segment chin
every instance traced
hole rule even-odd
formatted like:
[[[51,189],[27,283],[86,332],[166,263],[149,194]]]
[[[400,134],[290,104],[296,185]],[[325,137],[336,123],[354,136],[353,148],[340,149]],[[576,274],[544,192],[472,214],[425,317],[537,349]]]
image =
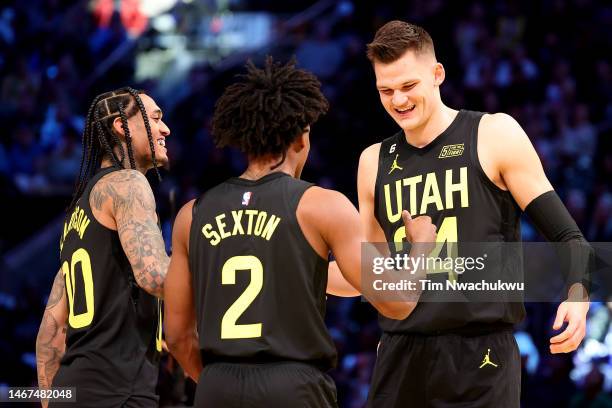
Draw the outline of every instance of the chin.
[[[159,154],[161,155],[156,155],[157,168],[158,167],[164,167],[168,165],[169,163],[169,158],[164,154]]]
[[[407,131],[411,131],[420,127],[421,123],[419,119],[417,118],[412,118],[410,119],[406,119],[400,120],[399,119],[398,124],[403,130]]]

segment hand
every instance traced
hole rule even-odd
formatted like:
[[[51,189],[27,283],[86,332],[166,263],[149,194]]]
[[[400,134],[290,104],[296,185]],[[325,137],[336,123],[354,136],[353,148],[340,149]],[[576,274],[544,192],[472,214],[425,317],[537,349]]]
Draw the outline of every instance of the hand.
[[[564,322],[568,322],[566,329],[561,333],[555,336],[550,339],[550,350],[552,354],[561,353],[568,353],[576,350],[583,339],[586,331],[586,316],[589,309],[589,301],[574,302],[565,301],[559,305],[553,327],[554,330],[559,330],[562,326]]]
[[[402,212],[402,218],[405,226],[406,238],[410,243],[414,244],[419,243],[430,244],[432,251],[437,237],[436,231],[437,227],[432,222],[431,217],[427,216],[419,216],[413,219],[408,211],[404,210]],[[431,251],[425,251],[428,253]]]

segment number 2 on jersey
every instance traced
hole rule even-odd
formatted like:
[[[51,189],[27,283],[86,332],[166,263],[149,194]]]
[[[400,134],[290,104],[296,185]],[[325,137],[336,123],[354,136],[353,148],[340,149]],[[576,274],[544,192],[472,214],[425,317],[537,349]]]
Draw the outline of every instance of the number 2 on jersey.
[[[236,274],[238,270],[246,270],[250,271],[251,277],[250,283],[245,290],[229,308],[224,315],[221,322],[221,339],[230,339],[253,338],[261,337],[262,333],[262,323],[248,324],[237,324],[236,322],[257,296],[263,287],[263,266],[261,262],[256,256],[235,256],[227,260],[223,266],[222,271],[222,285],[236,284]]]
[[[65,278],[69,305],[69,316],[68,321],[71,327],[76,329],[85,327],[90,325],[93,319],[94,313],[94,296],[93,281],[90,257],[87,250],[80,248],[73,253],[70,265],[66,260],[62,266],[62,271]],[[75,282],[75,274],[77,264],[81,265],[81,271],[83,278],[84,291],[85,297],[86,311],[77,315],[74,314]]]

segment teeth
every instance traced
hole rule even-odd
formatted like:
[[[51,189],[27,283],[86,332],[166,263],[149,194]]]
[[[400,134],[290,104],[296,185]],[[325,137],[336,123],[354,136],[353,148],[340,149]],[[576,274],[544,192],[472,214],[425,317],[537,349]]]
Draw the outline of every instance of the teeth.
[[[397,111],[402,113],[405,112],[410,111],[414,109],[416,105],[412,105],[412,106],[402,110],[400,109],[396,109]]]
[[[165,147],[165,139],[158,139],[157,141],[158,145],[163,146],[161,147]]]

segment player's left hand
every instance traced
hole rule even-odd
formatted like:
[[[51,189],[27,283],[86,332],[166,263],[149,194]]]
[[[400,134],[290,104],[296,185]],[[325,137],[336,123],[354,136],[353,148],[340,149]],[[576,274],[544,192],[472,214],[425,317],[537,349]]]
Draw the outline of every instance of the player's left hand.
[[[586,332],[586,316],[589,309],[589,302],[587,297],[584,301],[571,301],[567,300],[559,305],[553,327],[554,330],[559,330],[562,326],[564,321],[568,323],[564,331],[550,339],[550,350],[552,354],[561,353],[568,353],[577,349],[584,337]],[[573,296],[569,296],[574,300]]]

